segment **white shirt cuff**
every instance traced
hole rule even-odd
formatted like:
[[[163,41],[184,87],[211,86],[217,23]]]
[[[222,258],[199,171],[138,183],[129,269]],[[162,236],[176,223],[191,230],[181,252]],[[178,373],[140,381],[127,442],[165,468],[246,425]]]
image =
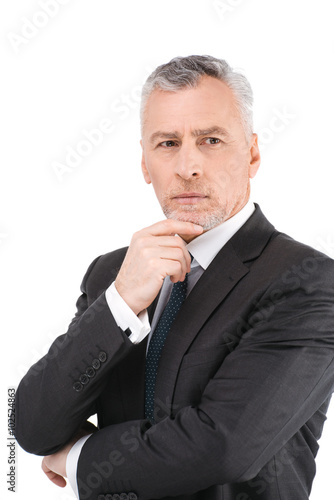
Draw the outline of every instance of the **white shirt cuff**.
[[[113,316],[118,326],[124,331],[130,329],[131,333],[129,336],[130,341],[136,344],[141,342],[149,333],[151,329],[148,316],[147,309],[144,310],[137,316],[119,294],[115,286],[115,281],[108,288],[105,293],[106,300]]]
[[[70,485],[72,488],[77,498],[79,498],[78,486],[77,481],[77,466],[80,454],[83,446],[86,441],[92,434],[88,434],[90,435],[84,436],[77,441],[73,446],[69,452],[66,461],[66,475]]]

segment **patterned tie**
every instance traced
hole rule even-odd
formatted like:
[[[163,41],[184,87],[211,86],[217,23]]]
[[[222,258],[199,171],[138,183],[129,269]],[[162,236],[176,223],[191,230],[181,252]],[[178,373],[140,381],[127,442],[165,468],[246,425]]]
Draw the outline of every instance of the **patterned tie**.
[[[146,359],[145,376],[145,416],[154,424],[154,403],[155,385],[159,362],[162,350],[169,331],[174,320],[180,308],[186,297],[187,291],[187,279],[188,275],[186,275],[185,281],[175,283],[173,286],[170,298],[164,310],[152,335],[149,345]]]

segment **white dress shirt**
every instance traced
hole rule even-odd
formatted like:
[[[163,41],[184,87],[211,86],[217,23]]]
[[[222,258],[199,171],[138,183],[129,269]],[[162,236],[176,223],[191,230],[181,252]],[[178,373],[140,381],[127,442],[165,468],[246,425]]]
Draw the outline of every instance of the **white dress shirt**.
[[[197,281],[221,249],[230,239],[244,224],[249,218],[255,210],[254,204],[249,200],[247,204],[235,215],[221,224],[197,237],[185,246],[193,258],[191,265],[191,271],[188,276],[187,293],[188,295]],[[117,324],[123,331],[129,329],[131,332],[129,339],[136,344],[142,341],[146,336],[150,334],[149,341],[163,310],[167,303],[170,295],[173,284],[168,276],[164,281],[161,291],[156,309],[152,321],[152,326],[150,325],[147,310],[142,311],[138,316],[134,313],[118,293],[113,282],[105,292],[106,301]],[[79,498],[76,478],[77,465],[81,450],[85,442],[92,434],[80,438],[70,451],[67,458],[66,467],[67,477],[72,488],[77,497]]]

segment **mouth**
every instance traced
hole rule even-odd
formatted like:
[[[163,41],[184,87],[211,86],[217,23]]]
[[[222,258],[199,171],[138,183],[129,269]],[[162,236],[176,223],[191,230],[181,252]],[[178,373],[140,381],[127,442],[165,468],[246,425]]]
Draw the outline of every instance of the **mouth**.
[[[173,197],[173,200],[180,204],[195,204],[199,203],[205,199],[207,198],[207,196],[201,193],[191,192],[185,192]]]

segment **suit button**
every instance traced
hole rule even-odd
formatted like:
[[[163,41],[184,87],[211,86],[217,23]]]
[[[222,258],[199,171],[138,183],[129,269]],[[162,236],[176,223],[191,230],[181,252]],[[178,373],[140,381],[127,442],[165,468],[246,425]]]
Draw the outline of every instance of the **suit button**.
[[[105,495],[105,500],[112,500],[113,498],[114,497],[110,494],[106,494],[108,495]]]
[[[121,493],[120,496],[120,500],[128,500],[128,495],[125,493]]]
[[[98,356],[99,359],[102,363],[106,361],[107,357],[107,356],[106,352],[102,351],[101,351]]]
[[[73,388],[76,392],[80,392],[81,391],[83,387],[81,383],[78,381],[74,383]]]
[[[120,498],[121,498],[119,494],[115,494],[112,496],[112,500],[120,500]]]
[[[82,382],[80,383],[84,385],[88,383],[89,382],[89,378],[86,374],[82,374],[79,378],[79,381]]]
[[[98,370],[100,368],[101,362],[100,363],[99,359],[95,358],[92,362],[92,367],[96,370]]]
[[[136,494],[132,492],[131,491],[128,495],[128,499],[131,500],[138,500],[138,498]]]
[[[95,371],[93,367],[91,366],[89,366],[86,371],[86,375],[90,378],[94,377],[95,375]]]

